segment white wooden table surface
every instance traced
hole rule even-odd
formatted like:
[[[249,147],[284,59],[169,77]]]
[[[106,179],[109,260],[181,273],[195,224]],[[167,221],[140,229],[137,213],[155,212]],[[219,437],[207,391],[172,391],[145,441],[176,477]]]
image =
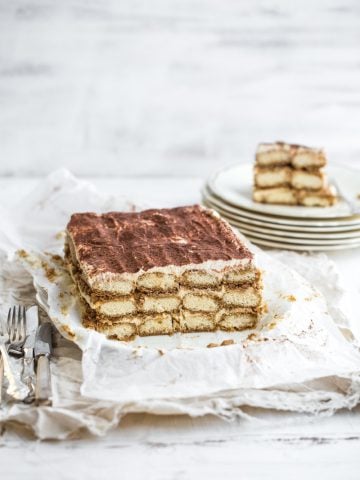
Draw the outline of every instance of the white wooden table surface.
[[[194,419],[182,416],[158,417],[138,414],[125,417],[117,430],[105,437],[59,442],[39,442],[12,431],[4,431],[0,437],[0,467],[1,479],[75,479],[82,478],[98,480],[109,476],[124,479],[218,479],[224,476],[231,479],[295,478],[359,479],[360,461],[360,407],[351,412],[347,411],[341,412],[330,418],[307,419],[283,413],[273,414],[262,413],[262,422],[251,422],[242,419],[231,423],[211,417]],[[179,179],[164,178],[120,178],[91,180],[99,189],[109,193],[120,193],[155,206],[171,206],[199,202],[199,190],[203,180],[199,178],[184,177]],[[38,179],[0,179],[0,205],[8,199],[24,194],[36,186]],[[344,274],[360,270],[360,250],[349,251],[330,254]],[[360,278],[353,275],[356,287],[360,292]]]

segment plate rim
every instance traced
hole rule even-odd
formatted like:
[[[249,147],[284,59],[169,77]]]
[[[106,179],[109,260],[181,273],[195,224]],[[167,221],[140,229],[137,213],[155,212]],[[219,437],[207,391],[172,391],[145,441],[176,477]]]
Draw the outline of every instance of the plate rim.
[[[256,245],[264,246],[270,248],[275,248],[285,250],[310,251],[334,251],[351,249],[360,248],[360,242],[356,245],[340,245],[316,246],[306,245],[304,246],[296,244],[287,244],[279,242],[274,242],[261,239],[255,239],[250,236],[246,235],[246,238],[252,243]]]
[[[214,188],[216,179],[222,174],[236,168],[248,168],[253,169],[255,163],[248,163],[238,164],[240,163],[233,164],[218,170],[210,176],[206,184],[210,186],[211,190],[227,202],[237,208],[241,208],[252,212],[261,213],[261,205],[259,202],[259,207],[251,208],[247,206],[237,204],[232,202],[228,198],[224,199],[216,188]],[[323,220],[327,218],[329,219],[352,218],[357,217],[360,221],[360,215],[349,215],[321,216],[309,217],[305,215],[292,216],[290,215],[278,213],[270,213],[272,216],[283,218],[281,217],[297,219],[302,219],[306,218],[312,220]],[[344,170],[356,171],[360,177],[360,169],[354,168],[355,167],[344,166],[337,163],[333,163],[327,167],[328,169],[337,168]],[[289,206],[281,206],[283,207],[292,208]],[[279,207],[277,204],[275,207]]]
[[[360,217],[359,221],[348,223],[341,221],[336,222],[333,220],[319,222],[315,221],[308,222],[304,221],[296,221],[296,223],[289,223],[281,219],[280,222],[275,216],[274,220],[271,215],[262,215],[257,212],[250,212],[233,206],[225,202],[220,198],[216,196],[213,192],[207,192],[207,186],[205,186],[202,191],[202,198],[208,199],[220,208],[234,215],[243,217],[244,218],[261,222],[271,225],[277,225],[279,229],[281,225],[284,229],[290,226],[291,227],[298,228],[303,227],[309,229],[330,228],[330,229],[341,228],[348,230],[354,230],[360,227]]]
[[[252,225],[247,225],[246,223],[240,222],[234,219],[230,219],[223,214],[219,212],[221,216],[233,226],[237,227],[241,232],[242,229],[256,233],[257,232],[272,235],[279,237],[285,234],[293,238],[313,240],[324,239],[324,236],[329,237],[323,241],[332,240],[340,240],[353,239],[358,238],[360,242],[360,230],[358,231],[358,235],[346,236],[346,232],[324,232],[314,233],[308,232],[304,233],[297,231],[296,232],[292,231],[281,230],[268,228],[258,227],[258,229]],[[264,232],[261,230],[267,230]],[[331,235],[336,235],[335,237]],[[275,232],[277,233],[270,233]]]
[[[286,238],[286,241],[280,243],[299,244],[297,245],[303,244],[304,246],[309,245],[319,246],[338,245],[360,245],[360,235],[358,238],[344,239],[333,239],[325,240],[309,238],[298,238],[294,237]],[[245,229],[241,229],[235,225],[234,226],[242,233],[246,236],[250,235],[254,237],[266,240],[270,240],[279,241],[277,237],[274,235],[259,232],[255,232]]]

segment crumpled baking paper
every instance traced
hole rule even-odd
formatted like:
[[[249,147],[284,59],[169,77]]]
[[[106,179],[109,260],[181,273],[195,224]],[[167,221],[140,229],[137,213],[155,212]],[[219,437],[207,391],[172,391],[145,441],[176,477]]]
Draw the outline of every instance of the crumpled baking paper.
[[[39,438],[65,438],[77,432],[86,430],[99,436],[117,425],[123,415],[130,412],[146,412],[159,414],[220,415],[226,418],[243,415],[242,405],[310,413],[331,413],[340,408],[352,408],[360,400],[360,356],[351,320],[340,306],[343,292],[334,264],[324,255],[303,255],[290,252],[265,253],[254,247],[257,262],[264,275],[264,295],[268,310],[258,327],[244,332],[222,332],[138,338],[128,343],[105,339],[103,335],[82,327],[77,302],[73,295],[73,285],[62,265],[64,230],[71,214],[76,211],[135,210],[135,205],[123,198],[101,195],[90,183],[77,181],[69,172],[62,170],[51,175],[21,204],[2,209],[3,221],[0,229],[1,275],[0,280],[1,302],[4,308],[14,302],[34,303],[34,297],[52,320],[60,333],[52,361],[53,403],[52,407],[36,407],[8,402],[0,412],[0,422],[19,422],[30,427]],[[235,344],[220,346],[223,340],[233,340]],[[210,344],[218,344],[216,348],[206,348]]]

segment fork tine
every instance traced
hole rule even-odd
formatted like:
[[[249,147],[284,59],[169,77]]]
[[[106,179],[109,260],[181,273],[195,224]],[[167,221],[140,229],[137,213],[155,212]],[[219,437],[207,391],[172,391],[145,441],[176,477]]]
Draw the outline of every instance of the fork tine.
[[[16,342],[17,340],[17,331],[18,313],[18,308],[15,304],[14,309],[12,325],[12,342]]]
[[[19,305],[18,304],[17,311],[17,318],[15,332],[15,338],[16,338],[15,342],[18,342],[20,339],[20,332],[22,320],[22,307]]]
[[[16,311],[17,313],[16,304],[13,308],[12,318],[11,333],[11,342],[14,342],[16,337]]]
[[[21,328],[20,333],[21,331],[20,340],[20,341],[24,341],[26,337],[26,309],[24,305],[22,308],[22,319]]]
[[[10,328],[11,316],[12,308],[10,307],[8,311],[7,321],[6,325],[6,329],[8,333],[9,337],[10,335]],[[0,330],[4,327],[5,329],[5,325],[3,325],[5,322],[0,321]]]
[[[12,341],[12,337],[13,327],[12,327],[14,315],[14,307],[11,307],[9,310],[8,318],[7,323],[7,330],[9,337],[10,342]]]
[[[11,310],[11,316],[9,311],[9,314],[10,318],[8,318],[8,324],[7,326],[10,343],[15,342],[16,336],[16,306],[13,306]]]
[[[24,306],[19,306],[19,317],[18,332],[18,341],[20,342],[22,339],[24,323]]]

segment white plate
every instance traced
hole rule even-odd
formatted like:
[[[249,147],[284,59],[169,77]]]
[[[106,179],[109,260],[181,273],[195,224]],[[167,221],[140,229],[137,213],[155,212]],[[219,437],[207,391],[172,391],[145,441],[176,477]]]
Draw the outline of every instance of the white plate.
[[[253,164],[247,164],[232,166],[217,173],[209,180],[209,185],[212,191],[218,196],[232,205],[252,211],[267,214],[297,218],[332,219],[352,216],[350,210],[347,204],[342,200],[332,207],[310,207],[271,205],[257,203],[252,200],[253,174]],[[356,201],[360,192],[360,170],[339,166],[329,166],[327,169],[329,179],[334,178],[342,191],[346,193],[349,198]]]
[[[352,245],[331,245],[327,246],[311,245],[301,245],[293,244],[271,241],[270,240],[258,239],[249,235],[245,236],[253,243],[262,246],[281,249],[285,250],[316,251],[322,251],[343,250],[351,248],[360,248],[360,243]]]
[[[225,217],[231,222],[241,222],[255,229],[260,228],[267,228],[271,230],[276,230],[283,234],[286,232],[294,232],[295,235],[299,233],[302,234],[306,234],[306,233],[319,235],[326,234],[342,234],[345,236],[355,236],[360,233],[360,224],[346,226],[318,227],[312,227],[296,226],[273,223],[269,221],[265,222],[261,220],[257,220],[246,217],[240,214],[235,214],[228,210],[226,206],[215,200],[212,197],[203,195],[203,204],[218,211],[221,215]]]
[[[247,237],[253,243],[263,246],[290,250],[311,251],[320,251],[339,250],[351,248],[356,248],[360,247],[360,237],[351,239],[350,243],[346,242],[347,239],[333,239],[330,241],[319,241],[311,237],[304,239],[304,237],[296,238],[292,238],[288,231],[276,231],[280,236],[265,235],[264,238],[256,232],[250,230],[247,225],[245,228],[237,224],[238,222],[232,220],[223,215],[224,218]],[[213,208],[210,202],[205,201],[204,204],[209,207]],[[218,208],[214,208],[221,214],[222,213]],[[271,234],[275,234],[273,230]],[[295,235],[299,233],[296,231]],[[326,231],[324,235],[327,235]]]
[[[276,235],[252,230],[234,225],[237,228],[246,236],[250,235],[252,237],[273,241],[287,243],[302,245],[324,246],[335,245],[360,245],[360,235],[356,238],[336,239],[331,238],[329,239],[308,238],[304,237],[298,238],[300,237],[295,238],[287,235],[286,233],[282,235],[282,238]]]
[[[360,242],[360,229],[354,232],[334,233],[324,232],[316,233],[287,231],[283,230],[279,230],[275,228],[266,228],[259,226],[255,226],[236,220],[235,220],[223,213],[218,210],[222,217],[228,221],[232,225],[238,228],[240,231],[257,233],[262,233],[270,235],[277,237],[284,237],[282,238],[291,237],[295,238],[299,240],[303,239],[307,239],[314,240],[318,239],[325,242],[329,240],[356,239]]]
[[[244,218],[262,223],[263,224],[275,225],[279,228],[288,229],[289,226],[293,227],[292,230],[311,231],[316,231],[320,229],[324,231],[336,229],[338,231],[354,230],[360,228],[360,216],[342,218],[334,220],[318,220],[310,219],[304,220],[273,216],[268,214],[264,215],[257,212],[253,212],[236,207],[233,206],[225,202],[220,198],[214,195],[212,191],[207,187],[205,187],[202,192],[205,199],[209,200],[215,205],[236,216],[236,218]]]

